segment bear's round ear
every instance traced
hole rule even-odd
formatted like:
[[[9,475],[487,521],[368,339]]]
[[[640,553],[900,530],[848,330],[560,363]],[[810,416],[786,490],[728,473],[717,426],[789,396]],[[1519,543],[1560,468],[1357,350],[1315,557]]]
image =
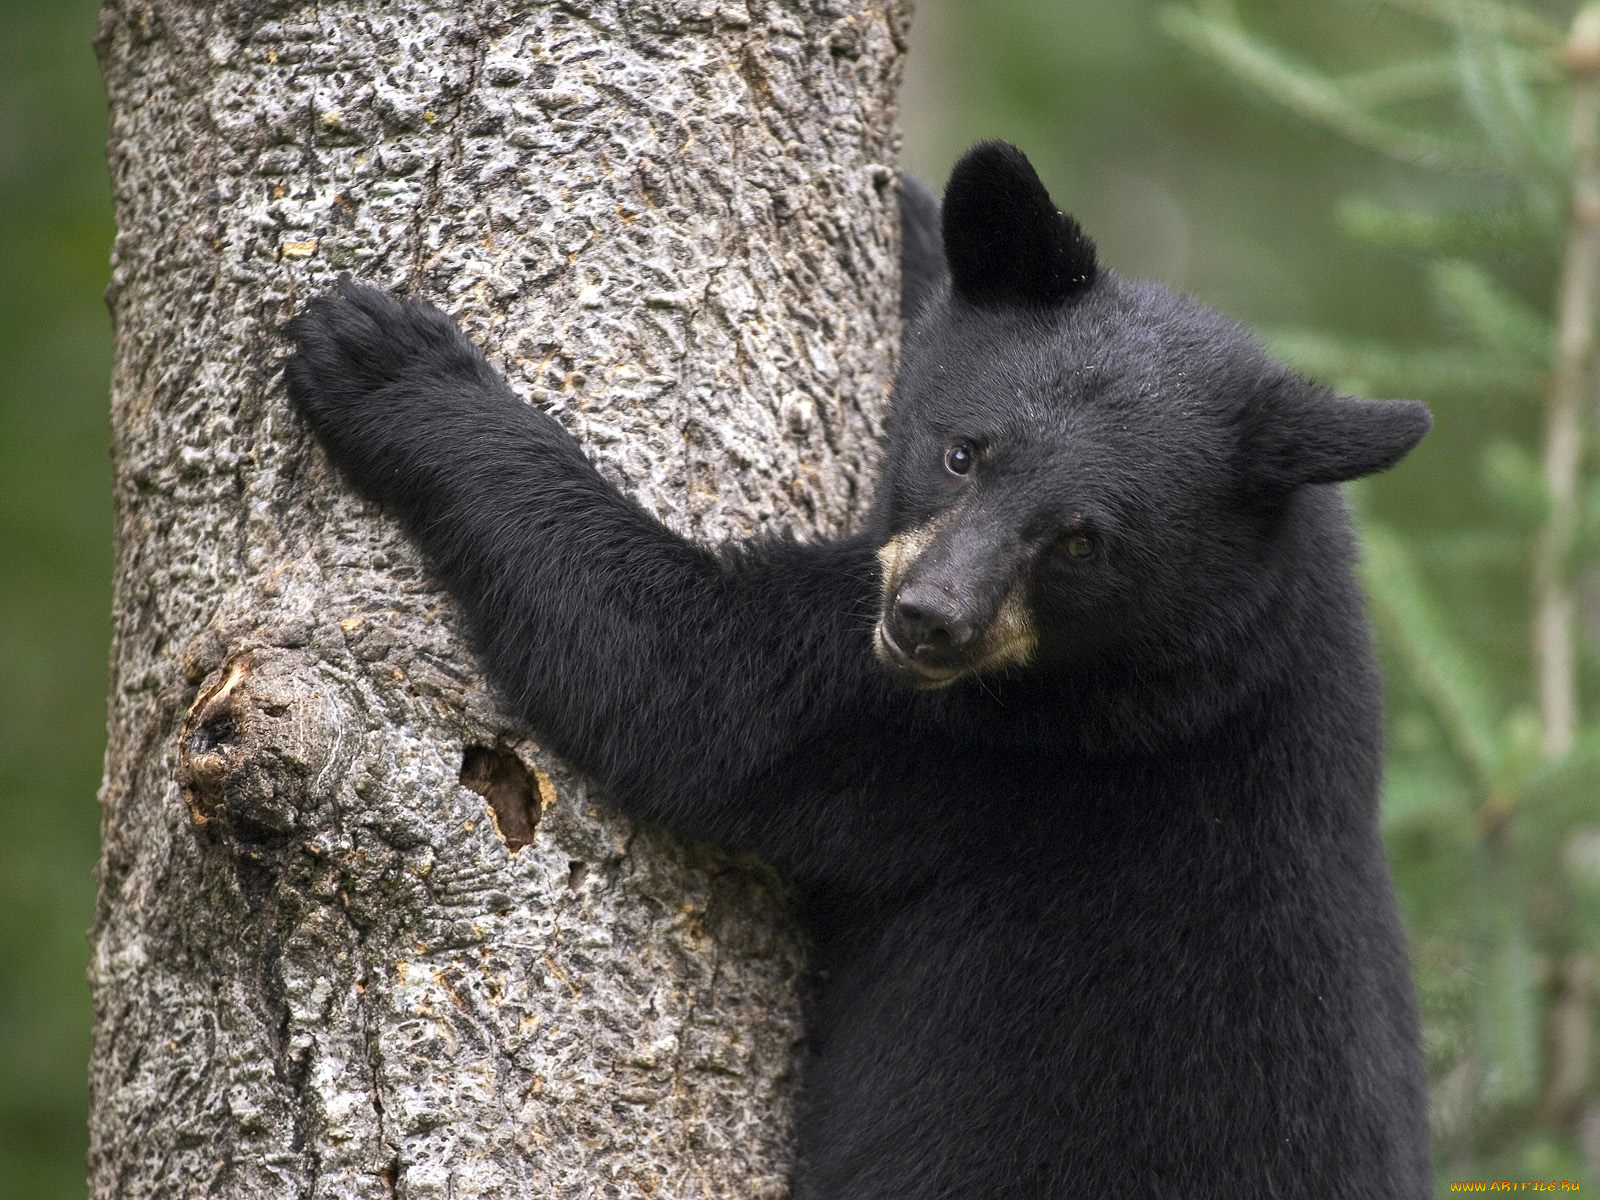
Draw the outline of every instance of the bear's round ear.
[[[955,296],[979,306],[1015,304],[1056,307],[1091,285],[1098,271],[1093,243],[1071,217],[1059,212],[1026,157],[1015,147],[1000,141],[985,141],[972,148],[955,164],[944,194],[941,232]]]
[[[1281,496],[1304,484],[1340,483],[1385,470],[1402,460],[1431,428],[1432,416],[1426,405],[1410,400],[1374,401],[1347,397],[1298,378],[1289,378],[1257,395],[1247,407],[1243,440],[1243,469],[1255,490]]]

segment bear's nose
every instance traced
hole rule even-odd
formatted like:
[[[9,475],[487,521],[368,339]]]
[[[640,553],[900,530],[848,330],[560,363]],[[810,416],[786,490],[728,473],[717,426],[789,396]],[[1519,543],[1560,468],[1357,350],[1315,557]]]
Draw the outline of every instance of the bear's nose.
[[[973,637],[974,627],[958,615],[948,597],[933,589],[912,584],[900,592],[894,608],[895,641],[919,661],[929,663],[964,647]]]

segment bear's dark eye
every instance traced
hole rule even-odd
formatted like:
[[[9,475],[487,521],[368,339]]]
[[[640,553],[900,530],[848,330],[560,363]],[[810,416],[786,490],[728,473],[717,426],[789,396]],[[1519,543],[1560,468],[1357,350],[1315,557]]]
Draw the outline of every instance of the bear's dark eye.
[[[976,461],[976,453],[971,444],[964,441],[958,441],[949,446],[945,451],[944,464],[947,470],[953,475],[964,476],[970,473]]]
[[[1062,551],[1071,558],[1080,561],[1089,559],[1096,553],[1097,544],[1094,538],[1086,533],[1078,532],[1067,535],[1063,538],[1060,544]]]

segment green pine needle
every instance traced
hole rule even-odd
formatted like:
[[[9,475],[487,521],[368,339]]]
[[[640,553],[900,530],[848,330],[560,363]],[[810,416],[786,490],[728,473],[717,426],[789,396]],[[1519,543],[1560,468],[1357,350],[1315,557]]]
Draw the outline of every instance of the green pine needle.
[[[1394,654],[1435,713],[1453,749],[1485,796],[1497,792],[1502,784],[1499,724],[1486,681],[1480,675],[1474,658],[1458,642],[1445,615],[1440,611],[1408,547],[1380,524],[1368,523],[1365,529],[1365,558],[1362,572],[1378,627],[1386,636]]]
[[[1477,525],[1424,535],[1413,534],[1410,538],[1425,560],[1441,571],[1456,574],[1500,569],[1523,562],[1530,553],[1526,534],[1497,525]]]
[[[1385,64],[1342,77],[1335,83],[1353,102],[1368,109],[1439,99],[1456,95],[1461,87],[1461,66],[1458,53],[1448,52]],[[1561,79],[1558,67],[1552,56],[1507,46],[1504,51],[1522,77],[1531,83],[1550,83]]]
[[[1397,830],[1412,827],[1455,829],[1468,829],[1471,824],[1472,803],[1469,791],[1455,779],[1441,777],[1440,772],[1421,769],[1403,760],[1391,759],[1385,766],[1381,815],[1386,830]]]
[[[1555,829],[1564,833],[1574,827],[1592,825],[1595,817],[1595,790],[1600,777],[1600,727],[1591,727],[1580,731],[1571,749],[1559,758],[1540,762],[1532,771],[1523,785],[1526,806],[1541,812]]]
[[[1451,212],[1402,209],[1369,199],[1352,199],[1341,202],[1336,211],[1340,227],[1345,235],[1374,246],[1423,255],[1523,251],[1529,242],[1553,241],[1558,231],[1554,223],[1524,205]]]
[[[1453,7],[1462,15],[1457,24],[1461,93],[1468,109],[1499,159],[1520,179],[1524,188],[1539,188],[1545,205],[1565,192],[1566,143],[1563,122],[1547,118],[1534,96],[1526,70],[1527,56],[1513,53],[1501,29],[1487,21],[1476,24],[1467,19],[1468,0],[1452,0]]]
[[[1497,510],[1506,514],[1526,533],[1534,532],[1548,519],[1551,509],[1550,491],[1540,462],[1524,446],[1498,438],[1488,446],[1483,454],[1481,474],[1485,489]]]
[[[1509,292],[1478,264],[1459,259],[1449,259],[1432,263],[1428,269],[1429,286],[1442,310],[1462,327],[1464,332],[1488,351],[1514,359],[1536,371],[1547,370],[1551,362],[1552,331],[1545,318]]]
[[[1473,346],[1412,348],[1340,338],[1306,330],[1277,330],[1264,334],[1269,350],[1306,375],[1355,394],[1457,399],[1467,394],[1521,399],[1535,395],[1541,378],[1536,369]]]
[[[1507,855],[1485,848],[1474,908],[1475,958],[1480,974],[1477,984],[1476,1048],[1482,1060],[1485,1093],[1500,1104],[1509,1106],[1527,1101],[1536,1090],[1540,1071],[1539,1018],[1540,1007],[1531,937],[1520,906],[1513,898],[1524,890]]]
[[[1492,0],[1383,0],[1392,8],[1457,28],[1467,28],[1503,34],[1527,46],[1553,51],[1559,49],[1565,41],[1564,30],[1533,12],[1521,7]]]

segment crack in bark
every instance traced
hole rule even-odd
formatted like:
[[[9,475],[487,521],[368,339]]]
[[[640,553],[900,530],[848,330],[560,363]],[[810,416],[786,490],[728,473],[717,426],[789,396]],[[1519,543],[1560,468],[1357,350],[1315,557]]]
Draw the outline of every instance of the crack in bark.
[[[487,53],[482,21],[473,21],[473,37],[465,39],[470,47],[465,68],[465,78],[449,119],[450,135],[447,154],[435,160],[431,166],[428,192],[417,207],[412,226],[411,268],[406,277],[405,289],[415,294],[421,292],[424,272],[428,264],[425,260],[427,223],[441,210],[444,196],[441,180],[445,171],[454,171],[462,161],[465,151],[465,143],[461,126],[476,95],[478,82]]]

